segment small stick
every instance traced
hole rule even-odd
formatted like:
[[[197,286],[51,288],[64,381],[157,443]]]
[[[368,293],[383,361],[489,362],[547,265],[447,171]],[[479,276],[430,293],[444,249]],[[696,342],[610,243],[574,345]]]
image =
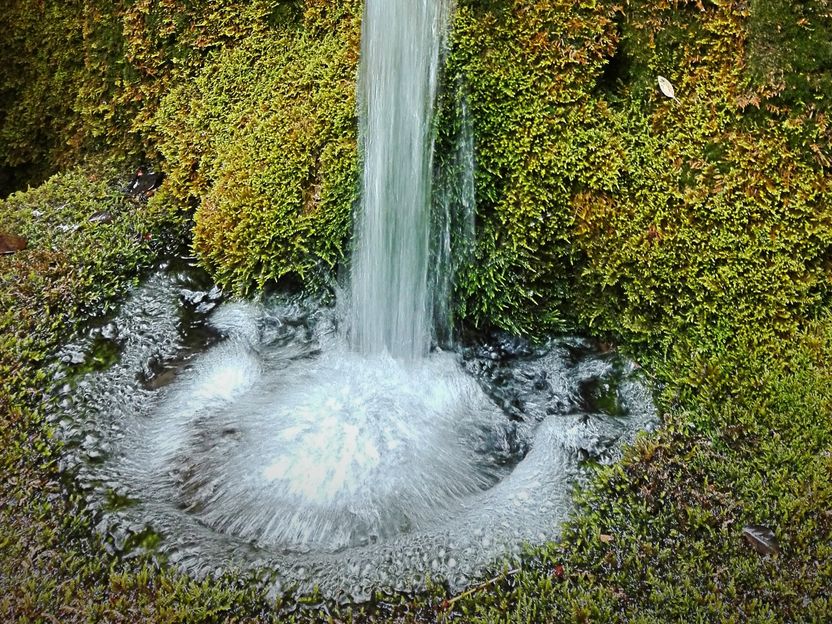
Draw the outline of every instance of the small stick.
[[[444,601],[443,605],[445,609],[449,609],[454,604],[460,600],[467,597],[492,585],[499,581],[503,580],[520,572],[520,568],[516,568],[484,582],[451,599]]]

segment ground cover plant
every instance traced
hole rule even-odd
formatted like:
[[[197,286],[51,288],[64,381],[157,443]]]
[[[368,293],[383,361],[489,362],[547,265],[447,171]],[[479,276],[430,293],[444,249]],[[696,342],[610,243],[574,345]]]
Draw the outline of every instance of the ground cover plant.
[[[578,508],[560,543],[536,548],[518,571],[495,567],[493,580],[455,597],[438,588],[421,597],[388,597],[375,607],[314,609],[288,615],[234,576],[199,582],[178,575],[148,557],[125,561],[108,554],[80,495],[67,496],[42,406],[52,351],[83,320],[112,304],[172,239],[188,238],[221,285],[242,294],[289,274],[305,280],[343,260],[356,186],[354,99],[360,5],[352,2],[85,2],[81,11],[59,3],[19,1],[0,16],[2,49],[13,62],[0,68],[0,155],[8,190],[27,180],[46,183],[0,202],[0,232],[24,236],[30,248],[0,259],[0,458],[0,617],[7,621],[317,621],[644,622],[693,621],[824,622],[832,615],[832,311],[830,89],[832,10],[828,2],[589,1],[459,0],[447,63],[445,112],[463,97],[470,108],[477,142],[478,243],[457,285],[458,316],[470,325],[536,334],[571,325],[592,333],[637,358],[656,383],[664,418],[661,430],[640,439],[616,466],[601,468],[578,499]],[[161,192],[145,205],[123,195],[125,164],[150,157],[170,174]],[[749,525],[772,528],[778,549],[759,552],[743,533]],[[48,175],[94,155],[121,168],[89,164],[56,177]],[[660,74],[674,85],[674,100],[657,88]],[[449,112],[438,144],[457,122]]]

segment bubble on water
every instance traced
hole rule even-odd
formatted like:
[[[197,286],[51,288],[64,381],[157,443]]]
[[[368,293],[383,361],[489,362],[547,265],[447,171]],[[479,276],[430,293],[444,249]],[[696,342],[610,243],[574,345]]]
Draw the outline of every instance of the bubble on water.
[[[590,342],[571,338],[535,348],[507,337],[431,356],[408,366],[387,356],[361,358],[349,352],[338,336],[334,312],[301,297],[276,297],[264,303],[220,303],[207,320],[180,322],[189,312],[181,297],[183,275],[170,271],[157,274],[132,293],[115,320],[122,347],[117,363],[105,370],[91,372],[62,394],[72,400],[56,421],[66,445],[61,464],[89,494],[90,507],[101,507],[101,533],[114,550],[130,549],[135,526],[161,536],[157,548],[174,565],[201,579],[229,569],[254,571],[272,597],[289,588],[304,593],[317,589],[331,599],[366,600],[377,590],[418,591],[430,577],[457,591],[503,557],[517,556],[525,543],[553,539],[570,508],[570,494],[584,455],[610,462],[621,442],[656,421],[650,393],[632,366],[614,355],[594,353]],[[170,381],[152,388],[141,382],[150,362],[169,373]],[[599,386],[606,386],[604,399],[616,401],[614,413],[587,411]],[[66,346],[66,354],[84,350],[93,333]],[[205,327],[223,338],[205,343]],[[112,507],[113,492],[131,504]],[[189,332],[202,332],[198,342]]]

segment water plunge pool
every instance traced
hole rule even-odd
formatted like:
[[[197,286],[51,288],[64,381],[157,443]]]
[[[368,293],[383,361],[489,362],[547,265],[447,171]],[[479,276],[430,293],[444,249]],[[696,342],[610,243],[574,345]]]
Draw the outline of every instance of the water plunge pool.
[[[636,366],[614,353],[601,353],[590,340],[558,338],[538,347],[506,336],[477,340],[408,364],[385,355],[359,356],[349,350],[338,328],[340,312],[302,295],[272,295],[258,302],[226,302],[193,272],[175,263],[164,266],[131,293],[115,317],[96,325],[63,349],[60,387],[52,415],[65,446],[62,465],[97,517],[97,528],[112,549],[126,556],[147,547],[196,578],[233,571],[252,574],[274,596],[290,589],[345,601],[369,601],[374,591],[419,591],[430,577],[458,592],[501,559],[519,556],[525,543],[538,544],[555,538],[570,508],[571,489],[585,472],[584,463],[613,461],[621,444],[657,422],[650,392]]]

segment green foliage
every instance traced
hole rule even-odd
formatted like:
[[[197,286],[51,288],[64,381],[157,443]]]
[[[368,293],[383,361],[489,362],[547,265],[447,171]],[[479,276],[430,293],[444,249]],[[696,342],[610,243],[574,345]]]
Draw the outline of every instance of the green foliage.
[[[594,133],[585,116],[594,86],[606,60],[615,50],[617,36],[613,19],[618,11],[599,2],[568,3],[551,0],[543,2],[460,1],[452,30],[451,52],[448,63],[449,83],[462,85],[474,123],[477,161],[478,243],[472,262],[458,279],[463,314],[478,324],[493,323],[514,331],[541,331],[562,321],[570,230],[573,218],[569,208],[570,193],[583,175],[605,177],[596,165],[604,162],[606,149],[592,154],[586,148]]]
[[[640,439],[619,464],[598,470],[560,544],[535,549],[521,571],[445,603],[440,588],[416,600],[393,596],[377,614],[347,608],[332,616],[345,621],[609,621],[825,621],[832,581],[832,450],[832,368],[830,167],[828,2],[741,1],[459,0],[449,55],[445,109],[464,96],[473,117],[477,151],[478,239],[473,261],[460,274],[461,313],[473,323],[536,333],[569,321],[618,338],[661,383],[665,427]],[[315,266],[339,261],[356,190],[354,75],[357,60],[359,1],[132,0],[74,5],[16,0],[0,16],[5,63],[0,69],[0,165],[40,164],[42,173],[86,153],[163,158],[169,180],[147,207],[131,204],[107,184],[73,172],[0,204],[0,229],[28,236],[33,249],[0,259],[0,379],[0,620],[262,621],[280,618],[245,578],[197,583],[147,562],[112,562],[93,538],[80,501],[60,497],[51,442],[39,410],[49,349],[81,318],[121,291],[151,256],[163,230],[180,232],[182,208],[196,207],[196,250],[222,283],[241,293],[289,273],[309,278]],[[781,555],[764,559],[741,541],[745,524],[771,525],[781,545]],[[456,121],[450,114],[439,128],[440,146],[449,146]],[[672,80],[678,99],[667,100],[656,87],[659,74]],[[88,217],[102,209],[114,214],[113,224],[92,225]],[[298,619],[328,621],[310,611]]]
[[[748,341],[732,352],[697,360],[675,359],[671,369],[688,375],[667,385],[663,399],[671,405],[661,432],[640,438],[619,464],[599,469],[590,487],[578,495],[579,506],[560,543],[534,549],[525,567],[514,577],[454,602],[453,612],[469,622],[532,622],[564,619],[579,622],[823,622],[830,607],[828,588],[832,579],[832,488],[828,477],[832,464],[832,368],[828,365],[832,344],[832,318],[827,315],[801,332],[776,361]],[[752,523],[773,528],[781,553],[763,558],[742,539],[742,528]]]
[[[51,2],[47,4],[18,0],[12,0],[0,13],[0,56],[4,59],[0,66],[0,165],[13,167],[37,162],[42,170],[50,166],[45,161],[55,161],[52,166],[66,164],[65,155],[66,145],[78,132],[80,119],[70,113],[74,91],[81,79],[80,69],[81,65],[75,55],[80,50],[82,38],[76,8],[69,3]]]
[[[312,35],[315,23],[276,29],[269,35],[249,37],[241,46],[212,55],[195,81],[180,85],[165,98],[155,123],[162,138],[159,145],[169,171],[166,193],[179,203],[197,205],[194,248],[219,283],[241,293],[291,273],[304,278],[321,263],[330,269],[342,258],[342,246],[350,226],[351,210],[357,195],[356,111],[354,91],[358,40],[358,23],[345,6],[334,28]]]
[[[99,581],[107,575],[107,564],[70,545],[70,540],[91,534],[76,498],[67,499],[56,472],[54,443],[42,415],[44,391],[49,382],[47,364],[56,345],[86,316],[103,311],[136,278],[137,270],[157,255],[160,241],[181,225],[167,213],[127,200],[108,170],[100,168],[97,180],[77,170],[51,178],[40,187],[0,200],[0,232],[25,236],[30,247],[9,256],[0,256],[0,470],[0,620],[12,622],[36,622],[79,617],[72,601],[87,601],[85,620],[98,620],[102,614],[114,614],[161,587],[167,587],[172,597],[185,595],[187,583],[169,576],[161,578],[145,564],[119,588],[119,572],[114,572],[107,584]],[[90,217],[106,212],[113,218],[109,223],[91,221]],[[148,611],[147,603],[136,608],[137,618]],[[121,591],[108,607],[109,598]]]
[[[764,342],[790,333],[827,299],[829,274],[828,129],[825,117],[809,107],[758,109],[773,94],[757,90],[745,62],[748,31],[757,28],[742,4],[630,2],[625,9],[607,3],[583,3],[578,11],[553,3],[495,2],[462,3],[455,22],[449,71],[464,87],[474,117],[477,143],[478,245],[475,258],[460,280],[464,315],[478,324],[493,323],[514,331],[537,331],[565,317],[601,331],[623,334],[629,341],[667,348],[673,343],[724,345],[739,331],[748,331]],[[658,75],[665,75],[676,85],[678,100],[666,100],[655,87]],[[819,60],[816,91],[823,94],[822,64]]]
[[[749,61],[755,81],[764,89],[778,96],[780,100],[789,104],[803,104],[829,111],[829,94],[832,90],[832,8],[828,0],[806,0],[799,2],[784,0],[755,0],[750,3],[749,40]]]
[[[90,314],[121,291],[125,282],[135,279],[136,267],[146,263],[167,229],[177,227],[165,215],[126,199],[111,180],[102,179],[92,180],[78,170],[53,177],[36,189],[11,195],[7,200],[0,200],[0,231],[20,235],[28,240],[29,250],[0,259],[0,375],[4,380],[3,392],[8,397],[16,397],[31,380],[28,376],[41,365],[47,353],[78,317]],[[90,222],[91,216],[105,212],[113,219],[108,223]]]
[[[187,81],[201,68],[206,56],[214,49],[228,47],[249,36],[267,31],[274,25],[298,21],[302,9],[300,0],[258,0],[242,3],[231,0],[86,0],[79,2],[13,0],[0,13],[0,51],[5,62],[0,67],[0,166],[30,165],[32,181],[37,181],[89,154],[104,154],[121,158],[156,157],[153,119],[160,101],[176,83]]]
[[[828,174],[806,140],[820,140],[820,129],[809,124],[801,108],[775,123],[763,116],[743,114],[749,81],[740,62],[744,43],[745,13],[730,7],[710,8],[696,15],[696,27],[676,32],[671,66],[662,47],[643,44],[630,55],[635,74],[665,72],[675,85],[678,100],[665,99],[656,89],[612,102],[614,107],[599,109],[595,117],[607,133],[606,142],[618,142],[623,159],[607,162],[608,173],[617,177],[613,192],[592,183],[571,198],[576,218],[574,246],[579,317],[599,330],[621,333],[630,343],[667,349],[719,352],[741,338],[779,350],[778,340],[790,336],[828,301],[832,237]],[[636,15],[633,32],[677,18],[674,10],[655,8]]]
[[[793,621],[819,622],[828,617],[832,534],[829,479],[832,433],[829,355],[832,351],[830,206],[828,132],[822,108],[791,98],[797,91],[776,92],[760,87],[753,69],[747,66],[750,21],[745,2],[630,2],[619,27],[622,39],[615,57],[619,74],[600,82],[583,118],[588,126],[578,147],[584,154],[603,153],[601,178],[579,173],[568,192],[573,220],[569,234],[573,272],[570,297],[581,323],[622,338],[664,385],[665,425],[660,432],[642,438],[619,465],[602,469],[589,489],[579,495],[579,507],[560,544],[537,549],[519,575],[455,602],[453,611],[467,621]],[[779,556],[764,559],[744,543],[741,528],[749,523],[772,526],[783,549]],[[655,84],[659,74],[672,80],[678,100],[664,98]],[[822,77],[814,76],[811,89],[825,89]]]

